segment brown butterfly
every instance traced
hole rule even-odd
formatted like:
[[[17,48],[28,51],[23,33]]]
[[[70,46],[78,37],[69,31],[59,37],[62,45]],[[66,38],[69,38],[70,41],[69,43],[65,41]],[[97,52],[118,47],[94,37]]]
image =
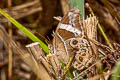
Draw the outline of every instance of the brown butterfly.
[[[96,47],[92,45],[94,44],[92,44],[87,40],[87,36],[90,36],[91,39],[95,39],[96,34],[94,33],[96,33],[95,28],[96,30],[97,20],[96,22],[96,17],[91,17],[85,20],[82,20],[81,17],[79,9],[73,8],[75,9],[72,9],[63,17],[58,26],[55,32],[53,42],[53,53],[55,53],[59,59],[65,63],[66,64],[67,64],[69,59],[71,56],[75,56],[75,58],[73,62],[73,67],[79,69],[77,70],[81,70],[88,67],[94,60],[93,61],[93,56],[94,56],[96,55],[92,52],[96,50],[91,50],[91,46],[95,47],[94,48]],[[90,24],[91,23],[93,24]]]

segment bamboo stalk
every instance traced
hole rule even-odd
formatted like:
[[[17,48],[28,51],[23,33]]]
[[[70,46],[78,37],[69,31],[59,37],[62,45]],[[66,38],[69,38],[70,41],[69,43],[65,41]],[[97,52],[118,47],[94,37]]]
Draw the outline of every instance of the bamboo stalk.
[[[52,76],[50,75],[51,69],[50,71],[50,66],[46,61],[41,58],[41,57],[45,57],[44,51],[43,53],[41,46],[40,48],[40,46],[39,42],[35,42],[37,43],[33,43],[26,46],[26,47],[28,50],[30,54],[30,55],[36,63],[36,65],[39,67],[37,68],[41,70],[39,71],[40,79],[43,80],[52,80]]]

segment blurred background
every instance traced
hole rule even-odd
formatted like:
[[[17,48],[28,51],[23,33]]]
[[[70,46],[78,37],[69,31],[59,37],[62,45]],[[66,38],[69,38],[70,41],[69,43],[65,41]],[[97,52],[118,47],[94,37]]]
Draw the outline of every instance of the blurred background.
[[[52,34],[55,30],[59,22],[55,19],[53,17],[61,16],[62,17],[70,10],[69,5],[69,0],[0,0],[0,8],[2,9],[15,19],[18,21],[33,33],[43,41],[46,43],[51,43],[53,37]],[[85,0],[85,4],[88,3],[92,9],[94,13],[97,17],[106,34],[111,42],[115,42],[120,43],[120,1],[118,0]],[[0,80],[39,80],[37,77],[32,71],[21,59],[16,53],[13,53],[12,52],[12,50],[1,41],[0,42]],[[2,24],[7,31],[10,36],[15,42],[23,48],[28,44],[33,42],[25,35],[13,25],[4,17],[0,13],[0,24]],[[98,29],[97,34],[97,40],[102,43],[105,44],[107,44],[106,43],[100,31]],[[90,13],[89,9],[85,5],[85,17],[87,17]],[[9,57],[11,57],[7,54],[10,54],[12,53],[12,62],[11,68],[7,66],[10,65]]]

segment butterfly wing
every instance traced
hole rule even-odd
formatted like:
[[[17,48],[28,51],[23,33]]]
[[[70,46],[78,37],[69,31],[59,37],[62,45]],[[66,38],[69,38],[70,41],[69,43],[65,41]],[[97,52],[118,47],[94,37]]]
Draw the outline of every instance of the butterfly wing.
[[[55,32],[53,42],[54,52],[59,58],[59,59],[65,63],[69,62],[68,61],[69,56],[71,53],[71,52],[73,49],[70,45],[69,43],[72,38],[78,37],[82,37],[82,28],[80,26],[81,19],[80,18],[80,11],[77,9],[71,9],[63,18],[60,22]]]

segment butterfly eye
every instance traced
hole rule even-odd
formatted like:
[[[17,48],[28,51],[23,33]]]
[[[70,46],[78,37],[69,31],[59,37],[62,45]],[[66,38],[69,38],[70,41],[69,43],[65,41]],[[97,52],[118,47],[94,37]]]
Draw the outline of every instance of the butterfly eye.
[[[72,43],[74,45],[75,45],[79,42],[77,40],[73,40]]]
[[[83,62],[83,58],[81,57],[79,57],[79,61],[82,62]]]
[[[79,40],[73,39],[70,41],[70,45],[73,47],[77,47],[78,41]]]

